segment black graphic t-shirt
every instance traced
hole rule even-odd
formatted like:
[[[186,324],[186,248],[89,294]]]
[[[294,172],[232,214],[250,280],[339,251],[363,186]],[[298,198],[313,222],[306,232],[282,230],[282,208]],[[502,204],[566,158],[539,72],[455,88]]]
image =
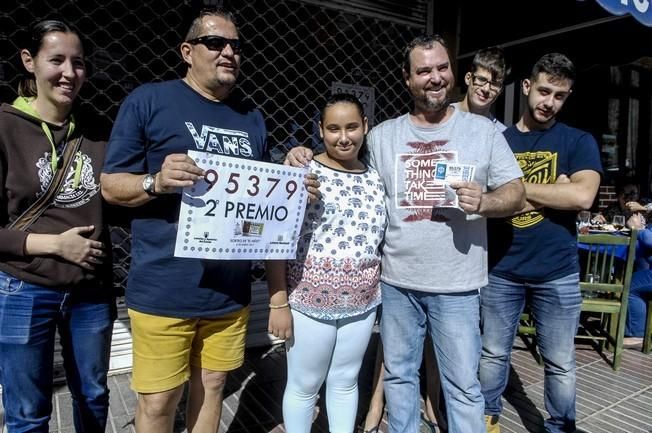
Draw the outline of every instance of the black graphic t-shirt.
[[[122,104],[111,135],[104,167],[105,173],[157,173],[167,155],[193,150],[262,161],[266,153],[266,130],[262,113],[240,101],[211,101],[201,96],[181,80],[143,85],[132,92]],[[224,261],[178,258],[173,255],[175,245],[181,194],[170,194],[158,198],[137,209],[137,214],[132,223],[132,238],[131,261],[126,298],[128,307],[144,313],[175,317],[218,317],[242,308],[250,302],[250,260]]]
[[[506,279],[537,282],[554,280],[578,271],[576,227],[576,212],[544,208],[533,212],[529,212],[505,219],[489,219],[489,263],[491,272]],[[555,183],[558,176],[564,174],[568,176],[583,170],[602,171],[598,146],[594,138],[588,133],[557,122],[549,130],[521,132],[514,126],[507,129],[504,134],[524,174],[524,181],[529,183],[548,184]]]

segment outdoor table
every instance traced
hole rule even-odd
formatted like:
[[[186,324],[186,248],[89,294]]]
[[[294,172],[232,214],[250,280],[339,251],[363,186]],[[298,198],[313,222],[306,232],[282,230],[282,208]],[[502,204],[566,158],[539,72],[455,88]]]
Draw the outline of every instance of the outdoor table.
[[[627,249],[628,249],[627,245],[621,245],[616,247],[616,255],[619,259],[624,260],[627,258]],[[589,235],[601,235],[622,236],[630,236],[630,232],[614,231],[616,232],[590,232]],[[584,243],[578,242],[577,245],[579,250],[589,250],[589,245]]]

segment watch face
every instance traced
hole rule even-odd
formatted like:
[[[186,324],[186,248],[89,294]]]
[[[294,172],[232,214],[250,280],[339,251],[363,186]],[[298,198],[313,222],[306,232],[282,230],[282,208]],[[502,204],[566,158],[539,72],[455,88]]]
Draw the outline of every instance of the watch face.
[[[148,193],[149,193],[153,192],[154,186],[154,178],[153,176],[148,174],[144,177],[143,182],[143,189]]]

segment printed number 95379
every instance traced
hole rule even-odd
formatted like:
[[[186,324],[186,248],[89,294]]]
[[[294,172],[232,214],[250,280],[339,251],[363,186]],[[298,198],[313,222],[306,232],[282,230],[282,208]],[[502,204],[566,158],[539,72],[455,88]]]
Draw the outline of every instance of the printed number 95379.
[[[227,183],[224,191],[230,194],[234,194],[242,187],[246,188],[247,195],[254,197],[262,193],[268,198],[274,191],[282,179],[268,177],[262,181],[260,177],[255,175],[250,175],[244,185],[241,185],[240,173],[230,173]],[[205,173],[204,179],[208,185],[208,191],[217,185],[220,177],[216,170],[209,169]],[[297,182],[293,180],[288,180],[284,185],[288,200],[297,192],[298,188]]]

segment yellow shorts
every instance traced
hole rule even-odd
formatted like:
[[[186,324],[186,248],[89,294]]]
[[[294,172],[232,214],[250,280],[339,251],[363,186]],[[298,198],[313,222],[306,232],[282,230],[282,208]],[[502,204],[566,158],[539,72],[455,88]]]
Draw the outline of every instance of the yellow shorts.
[[[190,378],[190,365],[205,369],[224,372],[234,370],[243,364],[249,312],[249,306],[243,309],[219,318],[201,319],[183,319],[151,315],[128,309],[131,322],[133,345],[133,359],[132,390],[141,393],[153,393],[171,390],[186,382]]]

